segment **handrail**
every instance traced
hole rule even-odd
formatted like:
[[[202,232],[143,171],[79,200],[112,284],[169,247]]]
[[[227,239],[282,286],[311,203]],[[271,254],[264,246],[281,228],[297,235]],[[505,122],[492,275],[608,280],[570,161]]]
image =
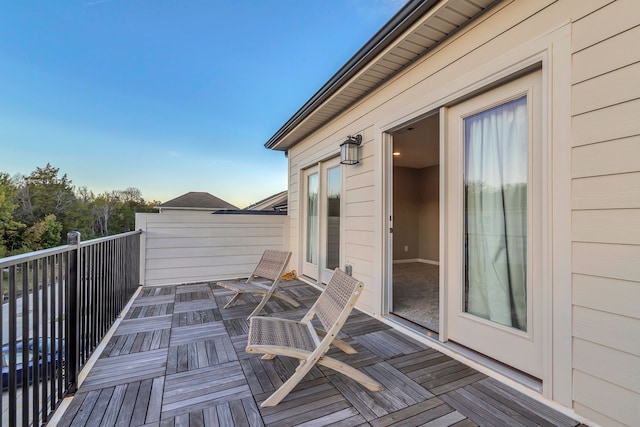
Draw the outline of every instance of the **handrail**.
[[[80,244],[81,247],[89,246],[90,245],[105,242],[107,241],[119,239],[130,236],[142,234],[142,230],[136,230],[128,232],[122,233],[115,235],[107,236],[86,241],[82,241]]]
[[[0,406],[6,405],[0,425],[23,426],[44,424],[63,399],[77,388],[79,371],[89,358],[140,285],[141,230],[80,242],[80,233],[72,232],[68,234],[68,244],[57,247],[0,259],[0,282],[6,302],[1,307],[8,315],[4,323],[0,315],[0,337],[7,362],[2,375],[3,397]]]
[[[42,258],[44,257],[66,252],[75,248],[75,245],[63,245],[61,246],[35,251],[23,254],[14,255],[9,257],[0,258],[0,269],[4,269],[11,265],[15,265],[19,263],[27,262]],[[85,247],[90,245],[117,239],[133,235],[142,234],[142,230],[137,230],[133,231],[110,236],[103,237],[81,242],[80,246]]]
[[[75,249],[75,245],[64,245],[57,247],[35,251],[3,258],[0,258],[0,269],[4,269],[10,266],[20,264],[49,256],[67,252],[71,250]]]

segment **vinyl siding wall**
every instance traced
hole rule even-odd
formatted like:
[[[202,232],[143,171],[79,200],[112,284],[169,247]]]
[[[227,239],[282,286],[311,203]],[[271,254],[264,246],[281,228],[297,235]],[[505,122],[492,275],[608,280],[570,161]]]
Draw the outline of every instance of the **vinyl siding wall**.
[[[640,418],[640,13],[640,2],[633,0],[618,0],[574,21],[572,35],[572,199],[573,351],[574,404],[576,412],[602,425],[638,425]]]
[[[195,282],[232,278],[247,277],[252,272],[265,249],[285,250],[287,246],[287,217],[279,215],[232,215],[204,213],[200,215],[190,214],[136,214],[136,228],[142,230],[142,280],[144,285],[160,285]]]
[[[574,410],[578,414],[603,425],[635,425],[640,419],[640,53],[640,3],[636,0],[560,0],[556,1],[522,0],[502,2],[474,23],[440,45],[429,54],[290,150],[290,184],[291,246],[295,252],[299,246],[300,170],[339,152],[339,144],[350,134],[363,133],[362,165],[343,167],[345,217],[342,265],[353,264],[354,275],[365,282],[365,291],[358,308],[378,316],[382,310],[384,276],[385,186],[383,131],[436,109],[450,101],[458,91],[470,90],[465,75],[482,70],[487,61],[507,61],[522,46],[538,45],[545,48],[562,38],[567,47],[563,69],[543,70],[544,79],[563,77],[568,87],[556,89],[557,81],[550,82],[553,92],[543,109],[561,110],[561,119],[549,124],[548,135],[563,134],[556,129],[566,128],[565,137],[552,140],[555,153],[567,153],[557,157],[551,169],[566,181],[552,184],[567,187],[564,194],[552,196],[562,221],[554,223],[554,278],[551,329],[554,334],[546,372],[555,379],[553,391],[544,394]]]

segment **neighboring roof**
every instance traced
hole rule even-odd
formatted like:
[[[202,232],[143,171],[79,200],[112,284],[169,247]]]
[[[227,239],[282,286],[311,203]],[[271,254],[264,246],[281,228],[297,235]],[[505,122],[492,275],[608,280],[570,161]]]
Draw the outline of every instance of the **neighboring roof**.
[[[238,209],[234,210],[217,210],[211,214],[222,215],[228,214],[239,215],[287,215],[287,212],[283,210],[273,210],[269,211],[259,210],[249,210]]]
[[[200,209],[204,210],[221,209],[238,209],[237,207],[219,198],[214,196],[207,192],[189,192],[159,205],[158,208],[167,209],[165,208],[174,209]]]
[[[286,190],[270,196],[260,201],[247,206],[244,210],[256,210],[261,211],[268,210],[281,209],[283,204],[286,205],[287,200],[288,196],[288,191]]]
[[[486,11],[501,0],[411,0],[386,24],[265,143],[266,148],[285,151],[331,120],[422,56],[428,51]]]

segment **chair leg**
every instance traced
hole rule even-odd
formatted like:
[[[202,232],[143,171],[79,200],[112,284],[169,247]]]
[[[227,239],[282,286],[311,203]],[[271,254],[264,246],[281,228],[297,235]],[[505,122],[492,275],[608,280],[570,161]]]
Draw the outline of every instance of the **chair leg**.
[[[331,344],[343,351],[344,353],[349,354],[355,354],[358,352],[354,348],[344,341],[340,339],[336,338],[335,337]],[[320,338],[326,336],[326,331],[323,330],[318,328],[315,328],[316,331]]]
[[[371,391],[380,391],[384,389],[382,385],[368,376],[356,369],[335,359],[325,356],[318,361],[317,363],[337,371],[359,383]]]
[[[240,298],[241,294],[240,292],[237,292],[232,298],[224,307],[225,309],[230,307],[234,305],[237,301]]]
[[[278,291],[273,295],[283,300],[291,305],[295,307],[300,307],[300,303],[294,299],[290,297],[283,292]]]
[[[279,388],[268,398],[259,406],[266,407],[275,406],[283,400],[290,392],[304,377],[313,367],[315,365],[306,361],[306,363],[299,365],[293,375]]]
[[[247,318],[248,321],[251,317],[258,315],[270,298],[272,294],[270,293],[266,293],[258,305]]]

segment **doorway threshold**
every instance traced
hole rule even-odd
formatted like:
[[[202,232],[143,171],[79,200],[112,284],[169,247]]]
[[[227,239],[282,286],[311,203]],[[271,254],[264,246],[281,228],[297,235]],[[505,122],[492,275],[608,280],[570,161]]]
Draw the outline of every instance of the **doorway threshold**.
[[[451,341],[445,342],[440,342],[438,333],[396,315],[390,313],[382,318],[391,326],[403,332],[408,333],[417,339],[435,349],[451,356],[466,364],[473,363],[484,367],[490,371],[507,378],[537,393],[542,393],[542,381],[527,374],[456,343]]]

